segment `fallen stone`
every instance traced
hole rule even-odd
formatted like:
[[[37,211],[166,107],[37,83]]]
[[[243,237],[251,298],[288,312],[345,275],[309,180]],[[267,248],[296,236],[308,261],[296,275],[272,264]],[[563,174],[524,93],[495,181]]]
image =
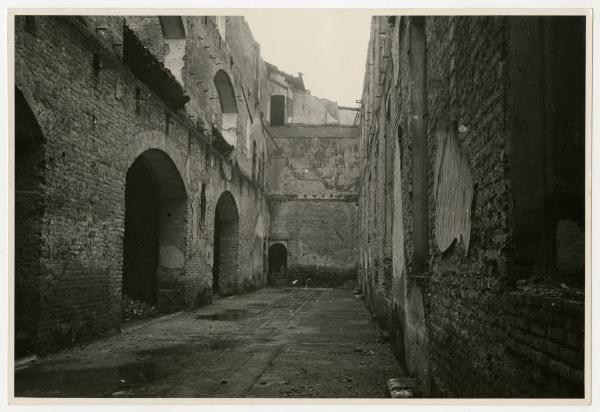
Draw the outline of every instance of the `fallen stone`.
[[[20,368],[32,363],[36,361],[38,356],[34,355],[30,355],[16,360],[15,363],[15,368]]]
[[[389,394],[391,398],[418,398],[422,397],[422,391],[420,390],[420,386],[417,379],[409,377],[403,378],[394,378],[387,381],[387,386]]]

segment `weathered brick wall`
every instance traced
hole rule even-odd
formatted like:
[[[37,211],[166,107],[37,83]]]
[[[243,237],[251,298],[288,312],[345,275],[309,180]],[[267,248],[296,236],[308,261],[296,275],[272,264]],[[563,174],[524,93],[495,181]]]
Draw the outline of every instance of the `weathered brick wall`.
[[[293,195],[303,198],[337,198],[349,194],[355,194],[359,171],[358,166],[358,129],[354,127],[320,126],[285,126],[268,128],[279,150],[278,154],[273,152],[273,172],[270,179],[269,186],[271,193],[281,195]]]
[[[338,286],[355,277],[356,267],[355,251],[356,185],[358,178],[358,128],[334,126],[295,126],[268,127],[277,147],[271,158],[271,171],[269,185],[271,198],[272,218],[270,237],[272,241],[285,240],[288,250],[287,271],[281,274],[279,279],[270,279],[275,283],[289,284],[294,280],[299,280],[303,286],[306,279],[311,278],[310,284],[316,286]]]
[[[287,272],[276,279],[271,279],[272,283],[290,285],[295,279],[303,287],[309,277],[311,286],[337,287],[356,277],[355,257],[355,241],[356,203],[351,201],[322,199],[271,199],[271,224],[270,241],[284,240],[288,247]]]
[[[215,107],[203,91],[193,89],[186,80],[186,92],[194,96],[184,111],[174,112],[121,62],[122,48],[111,46],[122,44],[123,19],[116,17],[35,17],[35,31],[29,30],[23,17],[16,18],[15,69],[16,85],[33,111],[44,136],[44,179],[41,189],[44,207],[41,226],[40,269],[39,275],[40,313],[35,350],[43,350],[76,342],[119,328],[124,224],[124,196],[126,172],[137,157],[149,149],[156,149],[169,159],[185,185],[186,198],[182,233],[185,263],[175,284],[183,298],[172,309],[190,307],[209,302],[212,297],[212,257],[215,204],[224,191],[231,191],[240,214],[237,292],[262,286],[265,275],[252,270],[257,247],[268,234],[269,214],[265,196],[239,169],[208,145],[208,137],[195,129],[194,113],[210,113]],[[212,74],[204,78],[204,87],[212,88],[212,75],[220,64],[209,58],[201,60],[200,53],[185,55],[199,63],[184,68],[184,80],[197,68]],[[207,183],[206,196],[207,210],[204,224],[200,223],[200,186]],[[98,53],[101,63],[98,73],[94,74],[92,53]],[[136,115],[136,87],[141,91],[140,111]],[[188,25],[198,27],[203,23],[199,17]],[[95,29],[100,20],[105,30]],[[204,51],[203,43],[193,43]],[[16,277],[22,276],[18,266]],[[170,119],[167,133],[167,112]],[[242,83],[233,77],[235,84]]]
[[[510,103],[511,85],[509,79],[511,42],[509,20],[502,17],[425,17],[426,55],[427,161],[429,273],[414,273],[414,141],[416,137],[411,120],[415,110],[414,83],[422,73],[416,72],[409,50],[415,55],[416,42],[411,30],[412,18],[374,19],[363,99],[361,151],[365,160],[361,166],[362,184],[359,190],[359,232],[360,278],[372,310],[382,325],[392,330],[392,345],[399,359],[421,382],[427,395],[479,397],[509,396],[516,397],[583,396],[584,309],[581,292],[522,280],[516,282],[512,270],[512,185],[509,118],[513,115]],[[468,164],[473,183],[473,200],[470,213],[470,240],[467,254],[463,238],[442,254],[438,247],[436,232],[436,173],[439,135],[454,127],[460,151]],[[381,231],[390,228],[372,216],[385,208],[385,196],[393,195],[393,276],[391,293],[379,286],[381,271],[375,263],[381,252]],[[379,184],[386,166],[378,152],[382,150],[383,128],[394,136],[394,191],[385,191]],[[390,119],[383,117],[387,101],[391,102]],[[385,41],[393,47],[387,54]]]

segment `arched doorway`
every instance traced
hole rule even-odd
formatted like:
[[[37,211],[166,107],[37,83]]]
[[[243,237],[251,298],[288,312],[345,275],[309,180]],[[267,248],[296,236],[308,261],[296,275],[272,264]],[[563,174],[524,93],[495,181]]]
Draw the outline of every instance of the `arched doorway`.
[[[40,309],[40,288],[39,284],[41,249],[41,228],[44,206],[42,190],[43,186],[45,162],[44,151],[44,138],[40,127],[29,105],[20,90],[15,89],[15,233],[15,356],[22,356],[35,351],[35,341],[37,334]]]
[[[274,283],[278,279],[285,278],[287,271],[287,248],[281,243],[276,243],[270,246],[268,254],[269,258],[269,283]]]
[[[167,312],[179,309],[183,304],[183,294],[178,299],[179,282],[185,271],[185,234],[187,211],[187,197],[184,184],[176,167],[167,154],[157,149],[150,149],[140,155],[129,168],[126,177],[125,204],[125,224],[122,293],[133,299],[142,301],[150,305],[156,305],[160,311]],[[160,290],[169,291],[161,295]]]
[[[238,209],[234,197],[230,192],[226,191],[220,196],[215,209],[213,278],[213,294],[226,295],[235,293],[237,282],[238,265],[239,225],[239,218]]]

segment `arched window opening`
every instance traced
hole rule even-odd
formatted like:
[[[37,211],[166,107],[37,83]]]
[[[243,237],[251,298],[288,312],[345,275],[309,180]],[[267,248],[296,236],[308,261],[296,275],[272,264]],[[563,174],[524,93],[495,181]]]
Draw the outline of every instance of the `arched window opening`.
[[[227,16],[216,16],[216,23],[217,29],[220,35],[223,40],[226,40],[226,35],[227,29],[226,25],[227,21]]]
[[[235,92],[229,77],[225,71],[220,70],[216,73],[213,81],[218,94],[221,112],[220,125],[216,124],[218,128],[220,126],[221,133],[223,137],[230,145],[235,146],[237,145],[237,130],[238,112]],[[220,121],[217,118],[217,124]]]

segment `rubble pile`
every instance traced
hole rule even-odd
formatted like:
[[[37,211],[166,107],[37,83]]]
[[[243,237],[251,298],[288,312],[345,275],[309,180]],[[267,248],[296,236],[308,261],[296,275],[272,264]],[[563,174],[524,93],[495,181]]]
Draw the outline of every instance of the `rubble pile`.
[[[157,313],[157,308],[139,300],[135,300],[126,295],[123,295],[122,300],[122,304],[121,308],[123,321],[128,321],[137,319],[141,319],[153,316]]]

